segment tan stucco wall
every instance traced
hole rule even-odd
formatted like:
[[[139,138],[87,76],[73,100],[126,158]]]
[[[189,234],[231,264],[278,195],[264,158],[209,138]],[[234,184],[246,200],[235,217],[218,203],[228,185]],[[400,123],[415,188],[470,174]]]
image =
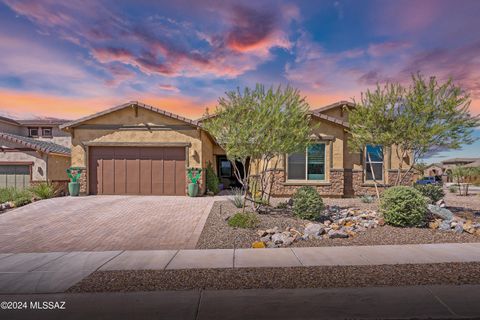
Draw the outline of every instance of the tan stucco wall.
[[[55,155],[48,155],[47,169],[48,179],[50,181],[64,181],[69,180],[68,176],[65,170],[70,167],[70,157],[67,157]]]
[[[188,166],[193,167],[201,167],[202,148],[202,144],[200,136],[200,131],[193,127],[188,130],[157,130],[153,131],[141,130],[104,130],[75,128],[72,140],[72,166],[86,167],[87,161],[86,148],[82,143],[89,142],[129,142],[133,143],[137,142],[144,143],[192,143],[189,149],[188,162]],[[159,114],[155,112],[139,108],[137,118],[132,108],[127,108],[90,120],[83,124],[113,124],[136,125],[160,125],[164,124],[175,125],[185,125],[185,123]]]

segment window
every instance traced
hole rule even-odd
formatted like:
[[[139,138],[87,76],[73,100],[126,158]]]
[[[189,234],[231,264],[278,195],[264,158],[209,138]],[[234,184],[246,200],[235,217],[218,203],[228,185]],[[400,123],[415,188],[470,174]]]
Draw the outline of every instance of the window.
[[[365,165],[366,163],[365,170],[365,180],[369,181],[375,180],[383,181],[383,150],[382,146],[367,145],[366,148]]]
[[[220,162],[220,177],[231,177],[232,175],[232,165],[230,161],[226,159],[221,159]]]
[[[29,137],[38,137],[39,135],[39,129],[36,127],[31,127],[29,128],[28,129]]]
[[[308,147],[304,152],[289,154],[287,160],[287,180],[299,180],[320,181],[325,180],[325,143],[319,143]]]
[[[43,127],[42,130],[42,136],[45,137],[52,137],[52,128],[50,127]]]

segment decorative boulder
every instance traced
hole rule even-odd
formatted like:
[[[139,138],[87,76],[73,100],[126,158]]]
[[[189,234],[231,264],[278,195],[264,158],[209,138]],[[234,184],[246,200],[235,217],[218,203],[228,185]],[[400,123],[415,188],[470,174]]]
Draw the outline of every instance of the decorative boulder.
[[[330,230],[328,233],[329,238],[333,239],[336,238],[347,238],[350,236],[345,232],[340,230],[336,231],[334,230]]]
[[[325,229],[321,226],[323,225],[312,223],[310,223],[306,225],[304,232],[304,237],[308,238],[309,237],[314,237],[316,238],[325,232]]]
[[[449,210],[445,208],[440,207],[440,206],[428,204],[428,208],[429,212],[435,216],[440,218],[444,220],[451,220],[453,217],[453,213]]]

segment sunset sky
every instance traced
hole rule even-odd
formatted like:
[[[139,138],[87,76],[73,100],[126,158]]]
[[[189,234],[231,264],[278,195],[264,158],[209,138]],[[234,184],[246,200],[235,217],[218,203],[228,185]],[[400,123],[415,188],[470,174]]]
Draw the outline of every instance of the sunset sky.
[[[192,118],[200,117],[207,107],[214,109],[217,99],[228,90],[254,85],[258,82],[268,85],[290,84],[300,89],[314,108],[340,100],[350,100],[378,82],[393,81],[407,84],[411,74],[419,71],[428,76],[435,75],[441,79],[450,78],[470,92],[472,99],[471,114],[480,114],[480,1],[473,0],[433,1],[265,1],[96,1],[0,0],[0,114],[16,118],[49,117],[74,119],[131,100],[138,100]],[[459,151],[443,153],[428,160],[435,161],[448,157],[480,156],[480,144],[476,143]]]

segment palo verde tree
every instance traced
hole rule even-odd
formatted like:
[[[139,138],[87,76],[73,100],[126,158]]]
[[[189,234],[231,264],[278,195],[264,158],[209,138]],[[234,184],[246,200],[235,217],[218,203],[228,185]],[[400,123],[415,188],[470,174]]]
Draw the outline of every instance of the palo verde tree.
[[[239,90],[227,92],[225,97],[220,98],[214,116],[204,122],[205,129],[212,134],[218,143],[225,151],[228,158],[232,163],[235,175],[242,185],[245,193],[245,199],[251,200],[257,210],[258,204],[269,201],[270,190],[274,179],[273,173],[277,170],[279,159],[282,155],[302,150],[308,145],[311,131],[309,124],[309,106],[298,90],[288,86],[284,89],[280,87],[267,89],[258,83],[254,89],[245,88],[243,92]],[[235,162],[241,163],[244,168],[244,176]]]
[[[472,133],[475,128],[480,125],[479,117],[472,117],[469,113],[470,98],[468,94],[450,80],[440,84],[434,76],[425,81],[421,74],[412,75],[412,83],[409,87],[388,83],[382,87],[378,84],[375,90],[362,93],[360,102],[356,103],[355,108],[349,113],[350,130],[351,138],[348,145],[354,151],[363,151],[366,145],[379,145],[385,148],[391,148],[391,152],[398,160],[399,166],[395,185],[401,185],[414,167],[426,154],[446,149],[458,149],[464,144],[471,144],[474,140]],[[409,166],[407,170],[403,168],[407,158]]]

